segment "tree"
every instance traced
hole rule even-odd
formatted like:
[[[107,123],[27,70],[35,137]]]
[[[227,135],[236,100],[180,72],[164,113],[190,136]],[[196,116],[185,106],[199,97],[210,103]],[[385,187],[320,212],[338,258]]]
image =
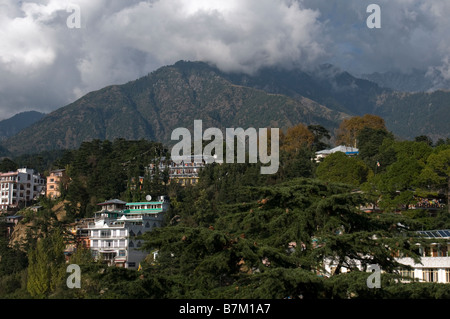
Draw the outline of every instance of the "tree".
[[[359,156],[371,169],[375,170],[377,167],[377,162],[380,163],[381,158],[379,150],[385,139],[394,140],[393,134],[389,132],[384,129],[374,129],[369,127],[365,127],[357,134],[357,143],[359,151]]]
[[[338,129],[337,136],[337,144],[350,146],[357,147],[357,137],[362,130],[367,127],[369,128],[376,129],[386,130],[385,123],[381,117],[374,115],[369,114],[365,114],[363,117],[357,116],[348,119],[344,119],[341,123]]]
[[[56,228],[47,235],[38,239],[35,247],[28,252],[28,276],[27,289],[31,296],[37,298],[44,298],[54,291],[62,284],[64,276],[64,256],[63,252],[64,248],[64,241],[59,229]]]
[[[286,134],[281,141],[281,145],[280,149],[289,152],[295,152],[299,150],[305,146],[310,147],[313,143],[316,138],[312,132],[311,132],[304,124],[300,123],[293,127],[288,128]]]
[[[430,185],[436,189],[444,189],[447,195],[447,205],[449,213],[450,211],[450,196],[449,192],[450,186],[450,148],[446,147],[439,151],[440,152],[430,154],[428,158],[427,157],[427,162],[419,178],[422,184],[426,184]]]
[[[324,139],[329,140],[331,137],[330,133],[327,129],[320,125],[308,125],[308,130],[314,135],[313,150],[315,151],[319,151],[325,149],[329,147],[329,144],[328,144],[323,141]]]
[[[403,141],[394,141],[385,139],[380,149],[380,158],[384,158],[380,162],[382,166],[382,170],[377,170],[375,175],[369,179],[369,183],[375,185],[376,191],[380,197],[380,205],[382,209],[393,210],[404,209],[409,204],[414,202],[414,188],[420,186],[420,176],[428,157],[433,150],[431,146],[421,142]]]
[[[349,184],[354,186],[358,186],[365,182],[369,175],[369,170],[363,161],[357,158],[348,156],[341,152],[336,152],[326,157],[318,166],[316,172],[317,177],[322,180],[332,182],[340,182]]]
[[[428,136],[424,135],[420,135],[420,136],[415,137],[414,141],[417,142],[423,142],[430,146],[432,146],[433,142]]]
[[[376,263],[389,272],[399,266],[392,254],[399,251],[419,260],[413,249],[416,240],[409,238],[406,228],[395,226],[400,222],[407,227],[409,223],[400,215],[364,214],[356,208],[365,201],[363,194],[353,193],[348,186],[308,179],[293,179],[288,181],[269,186],[240,187],[241,192],[247,194],[245,201],[227,204],[221,203],[214,209],[217,217],[210,226],[192,227],[183,220],[176,225],[157,229],[144,235],[146,251],[158,250],[158,257],[144,266],[143,277],[158,279],[151,284],[166,287],[160,298],[281,298],[302,296],[306,298],[331,298],[336,295],[333,288],[329,287],[319,274],[329,277],[341,276],[339,269],[346,267],[356,272],[360,271],[353,261],[357,260],[363,267]],[[336,271],[330,274],[324,266],[331,260],[336,266]],[[361,285],[365,285],[367,276],[360,275],[358,280]],[[374,296],[375,292],[368,292],[366,296]]]
[[[4,158],[0,163],[0,172],[4,172],[15,171],[18,169],[18,165],[15,162],[8,158]]]

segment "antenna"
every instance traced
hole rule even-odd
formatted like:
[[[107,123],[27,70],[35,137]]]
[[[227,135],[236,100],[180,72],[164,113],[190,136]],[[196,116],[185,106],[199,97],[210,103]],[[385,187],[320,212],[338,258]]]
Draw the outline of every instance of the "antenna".
[[[147,201],[150,201],[152,199],[151,195],[146,195],[146,197],[145,197]]]

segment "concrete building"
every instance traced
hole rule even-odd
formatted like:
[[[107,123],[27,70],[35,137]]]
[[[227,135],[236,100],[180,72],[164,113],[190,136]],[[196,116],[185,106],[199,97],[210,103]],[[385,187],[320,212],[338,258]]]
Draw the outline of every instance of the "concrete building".
[[[89,246],[94,257],[107,263],[108,265],[136,269],[139,267],[139,263],[146,257],[147,253],[138,249],[142,246],[143,241],[139,236],[156,228],[162,226],[164,214],[169,209],[169,202],[166,197],[161,196],[155,201],[128,203],[115,199],[98,204],[102,209],[95,213],[94,221],[88,223],[87,227],[79,232],[88,232],[89,240]]]
[[[436,242],[431,244],[431,247],[419,247],[419,253],[421,256],[421,263],[419,264],[415,263],[412,258],[406,257],[401,257],[397,258],[397,261],[405,265],[411,266],[413,270],[400,270],[402,276],[406,281],[409,278],[414,278],[424,282],[450,283],[450,230],[442,230],[420,231],[417,233],[421,236],[428,239],[436,239]]]
[[[190,156],[181,156],[167,160],[165,157],[163,157],[155,163],[151,163],[147,168],[147,174],[152,177],[156,175],[157,170],[161,172],[168,170],[169,183],[173,182],[177,182],[182,186],[190,185],[194,185],[198,183],[200,171],[208,164],[214,162],[214,159],[210,157],[202,155],[192,155]]]
[[[412,258],[404,256],[396,256],[395,259],[401,264],[412,267],[410,269],[402,268],[398,269],[398,273],[403,277],[402,281],[406,282],[414,279],[423,282],[450,283],[450,230],[433,230],[431,231],[418,231],[417,234],[427,239],[436,239],[436,242],[431,244],[431,247],[424,247],[418,246],[418,251],[421,258],[421,263],[415,263]],[[336,264],[331,260],[324,260],[325,274],[332,274],[336,268]],[[358,269],[362,269],[360,262],[357,260],[347,259],[346,264]],[[350,271],[347,267],[343,266],[340,271],[344,273]]]
[[[47,177],[46,192],[46,196],[49,198],[53,199],[58,197],[61,196],[61,191],[60,189],[61,183],[66,175],[65,170],[66,169],[60,169],[56,170],[50,171],[50,175]]]
[[[21,168],[14,172],[0,173],[0,210],[5,210],[9,208],[15,208],[24,206],[33,200],[39,197],[45,195],[45,179],[40,174],[35,172],[33,169],[25,168]]]
[[[315,161],[317,162],[321,160],[329,155],[334,153],[337,152],[342,152],[346,154],[348,156],[354,156],[359,154],[359,150],[356,148],[341,145],[331,149],[327,149],[319,151],[314,154],[316,154]]]

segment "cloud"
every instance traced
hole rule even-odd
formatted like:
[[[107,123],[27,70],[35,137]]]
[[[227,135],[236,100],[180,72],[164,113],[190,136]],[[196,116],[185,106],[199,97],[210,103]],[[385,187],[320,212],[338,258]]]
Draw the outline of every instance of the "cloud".
[[[313,67],[317,64],[329,62],[355,74],[399,70],[406,72],[412,68],[429,70],[428,75],[437,79],[449,78],[450,26],[450,3],[445,0],[428,1],[424,0],[351,0],[341,1],[319,0],[161,0],[157,1],[83,0],[42,0],[28,1],[2,0],[0,6],[0,118],[22,111],[32,109],[48,112],[71,102],[90,91],[112,84],[120,84],[147,74],[159,67],[181,60],[200,60],[213,63],[223,70],[253,72],[262,66]],[[381,5],[382,29],[367,29],[367,6],[372,3]],[[81,10],[81,29],[69,29],[66,22],[71,12],[66,9],[72,5],[78,5]]]

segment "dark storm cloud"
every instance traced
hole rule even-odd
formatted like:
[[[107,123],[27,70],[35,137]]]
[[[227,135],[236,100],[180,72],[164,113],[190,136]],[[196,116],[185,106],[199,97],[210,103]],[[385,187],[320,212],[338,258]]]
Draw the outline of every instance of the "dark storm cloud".
[[[318,63],[330,62],[354,73],[395,70],[407,71],[413,67],[425,69],[438,81],[450,77],[449,56],[450,42],[448,33],[450,6],[446,0],[432,1],[421,0],[377,1],[352,0],[340,1],[318,0],[192,0],[130,1],[108,0],[67,0],[27,1],[1,0],[0,5],[0,119],[24,110],[33,109],[48,112],[71,102],[88,92],[112,84],[124,83],[144,75],[163,65],[171,64],[179,60],[201,60],[213,63],[223,70],[253,72],[262,66],[281,65],[288,67],[311,67]],[[366,6],[371,3],[377,3],[381,6],[382,29],[368,29],[366,25]],[[81,10],[81,29],[69,29],[65,22],[72,12],[66,10],[71,5],[78,5]]]

